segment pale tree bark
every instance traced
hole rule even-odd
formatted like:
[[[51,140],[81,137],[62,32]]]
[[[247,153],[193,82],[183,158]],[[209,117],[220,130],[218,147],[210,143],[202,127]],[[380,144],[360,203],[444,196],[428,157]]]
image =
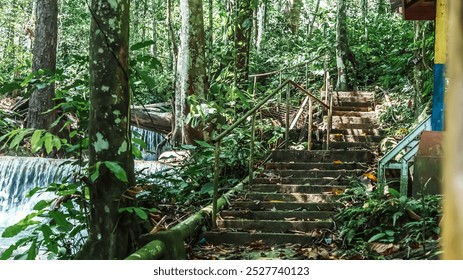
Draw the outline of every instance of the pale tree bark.
[[[193,128],[186,120],[190,110],[189,106],[191,105],[187,100],[189,96],[195,95],[196,102],[200,103],[205,101],[205,96],[207,80],[206,75],[205,40],[202,0],[180,0],[180,11],[182,18],[182,24],[180,38],[180,44],[178,57],[175,96],[175,118],[172,139],[174,144],[189,144],[194,143],[194,140],[202,138],[202,132],[200,127]]]
[[[447,1],[450,5],[449,11],[450,13],[449,30],[448,34],[449,44],[449,84],[445,107],[446,117],[447,122],[445,123],[446,129],[444,141],[443,191],[444,196],[443,219],[443,258],[448,260],[452,259],[463,260],[463,180],[461,179],[463,175],[463,158],[460,153],[463,149],[463,123],[459,120],[463,119],[463,94],[462,96],[463,86],[463,55],[461,51],[463,48],[463,3],[460,1]]]
[[[157,10],[157,0],[152,0],[152,9],[153,13],[152,18],[152,39],[154,43],[151,47],[151,53],[153,56],[157,55],[157,14],[156,16]]]
[[[37,3],[36,8],[36,16],[35,39],[33,51],[33,71],[37,71],[41,69],[47,71],[52,74],[56,71],[56,56],[57,42],[58,24],[57,20],[58,14],[58,4],[57,0],[44,0]],[[28,114],[27,119],[27,126],[32,128],[43,129],[49,129],[55,118],[52,112],[44,113],[53,108],[54,104],[53,99],[55,95],[55,84],[51,83],[42,89],[36,89],[30,97]]]
[[[361,0],[361,5],[362,15],[364,27],[364,35],[365,41],[368,41],[368,11],[369,7],[368,4],[368,0]]]
[[[265,1],[260,1],[257,11],[256,30],[255,29],[256,36],[255,41],[255,45],[258,52],[261,50],[261,45],[264,37],[265,27],[266,9],[266,5]]]
[[[129,6],[128,0],[113,1],[99,0],[92,0],[91,5],[92,19],[90,41],[90,82],[89,157],[90,175],[99,172],[99,176],[89,187],[90,200],[89,211],[89,237],[78,257],[82,259],[122,259],[135,249],[135,241],[139,235],[136,219],[125,212],[119,214],[119,208],[131,206],[129,199],[123,199],[123,195],[134,183],[134,163],[132,152],[130,121],[130,99],[128,79]],[[106,166],[108,162],[119,165],[125,171],[127,180],[117,176]]]

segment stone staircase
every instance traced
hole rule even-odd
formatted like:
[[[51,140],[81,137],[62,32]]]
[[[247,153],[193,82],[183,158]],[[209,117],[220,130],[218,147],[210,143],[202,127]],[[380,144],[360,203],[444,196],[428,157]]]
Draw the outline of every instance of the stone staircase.
[[[222,211],[217,221],[218,229],[203,233],[203,240],[211,244],[225,243],[243,245],[258,241],[269,246],[290,243],[308,246],[314,242],[313,232],[325,229],[335,229],[335,224],[332,218],[341,205],[336,197],[349,187],[350,180],[364,173],[368,164],[375,160],[372,151],[378,144],[381,139],[382,131],[378,129],[378,123],[375,107],[374,93],[364,92],[340,92],[334,94],[333,121],[330,139],[330,150],[301,151],[297,150],[273,150],[270,162],[266,163],[264,171],[251,181],[245,192],[232,201],[228,208]]]

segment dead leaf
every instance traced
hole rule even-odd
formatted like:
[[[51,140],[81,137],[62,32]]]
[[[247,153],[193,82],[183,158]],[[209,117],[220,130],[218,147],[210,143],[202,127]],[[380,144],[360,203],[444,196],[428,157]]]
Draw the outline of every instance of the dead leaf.
[[[370,249],[375,252],[382,255],[389,255],[399,251],[400,247],[400,245],[391,244],[379,243],[371,243],[370,245]]]
[[[363,176],[375,182],[377,181],[377,178],[374,174],[370,173],[367,173],[363,174]]]
[[[324,259],[328,259],[330,258],[330,254],[329,254],[328,250],[327,250],[324,248],[318,248],[318,252],[319,256],[323,258]]]
[[[343,164],[343,161],[339,160],[335,160],[334,159],[333,164]]]
[[[344,193],[344,190],[342,189],[335,189],[333,192],[333,194],[338,195],[340,195]]]

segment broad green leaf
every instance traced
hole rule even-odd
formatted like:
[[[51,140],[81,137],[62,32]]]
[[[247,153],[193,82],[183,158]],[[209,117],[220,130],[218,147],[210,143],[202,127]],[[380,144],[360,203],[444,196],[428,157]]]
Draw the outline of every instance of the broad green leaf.
[[[15,250],[22,246],[26,244],[32,239],[35,238],[32,236],[28,236],[17,241],[12,245],[11,245],[4,251],[0,257],[0,260],[8,260],[11,256]]]
[[[59,137],[55,136],[53,136],[53,146],[57,148],[56,149],[59,151],[60,150],[62,146],[61,139]]]
[[[208,148],[214,148],[216,147],[204,141],[196,140],[196,143],[203,147]]]
[[[35,224],[39,224],[41,222],[33,220],[37,215],[39,213],[32,213],[28,215],[23,219],[17,223],[8,227],[3,231],[2,236],[4,238],[10,238],[15,236],[30,226]]]
[[[152,40],[146,40],[148,41],[143,41],[135,44],[130,47],[130,50],[133,51],[148,47],[149,46],[156,44],[156,42]]]
[[[396,190],[392,188],[388,188],[390,189],[388,190],[391,195],[397,198],[401,197],[400,196],[400,193]]]
[[[9,149],[18,148],[19,146],[19,145],[24,138],[29,132],[31,130],[27,129],[24,129],[20,131],[19,132],[13,139],[10,143]]]
[[[34,238],[30,247],[27,254],[27,260],[35,260],[35,259],[37,255],[38,250],[37,249],[37,240],[38,239]]]
[[[116,162],[113,162],[108,161],[104,162],[107,168],[115,175],[117,179],[125,183],[129,182],[128,181],[127,175],[125,170]]]
[[[35,130],[31,138],[31,148],[33,152],[37,152],[41,147],[41,146],[42,145],[38,146],[38,143],[41,137],[43,130]]]
[[[204,184],[201,189],[200,193],[203,194],[207,194],[212,195],[214,186],[214,183],[213,182],[209,182],[205,184]]]
[[[66,215],[59,211],[50,211],[49,214],[51,218],[55,221],[59,229],[64,232],[70,231],[72,228],[72,224],[66,219]]]
[[[371,237],[368,241],[368,243],[370,243],[378,240],[384,237],[385,236],[387,235],[384,233],[379,233]]]
[[[395,235],[395,231],[389,230],[385,230],[385,234],[390,237],[391,237]]]
[[[119,208],[118,211],[119,213],[126,212],[124,211],[131,213],[133,213],[134,209],[133,211],[134,207],[122,207],[124,208]]]
[[[2,95],[13,91],[21,88],[21,85],[17,83],[11,83],[4,85],[1,87],[0,88],[0,95]]]
[[[47,154],[51,153],[51,152],[53,149],[53,139],[52,134],[48,133],[46,133],[44,137],[44,143]]]
[[[143,209],[136,207],[133,208],[133,209],[135,213],[140,219],[145,221],[146,220],[148,219],[148,215],[147,214]]]
[[[141,148],[146,149],[147,147],[147,145],[142,139],[132,138],[132,142],[140,146]]]
[[[33,210],[37,210],[38,211],[42,210],[50,205],[50,203],[44,200],[40,200],[40,201],[36,203],[33,209]]]

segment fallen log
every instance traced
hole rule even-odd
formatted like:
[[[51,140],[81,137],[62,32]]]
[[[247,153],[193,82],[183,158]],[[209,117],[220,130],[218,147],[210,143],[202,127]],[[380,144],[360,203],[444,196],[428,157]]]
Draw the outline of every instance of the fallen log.
[[[145,129],[159,133],[166,134],[170,133],[172,128],[172,113],[168,112],[162,112],[156,108],[150,107],[145,107],[137,106],[132,108],[131,121],[132,125],[141,128]]]

